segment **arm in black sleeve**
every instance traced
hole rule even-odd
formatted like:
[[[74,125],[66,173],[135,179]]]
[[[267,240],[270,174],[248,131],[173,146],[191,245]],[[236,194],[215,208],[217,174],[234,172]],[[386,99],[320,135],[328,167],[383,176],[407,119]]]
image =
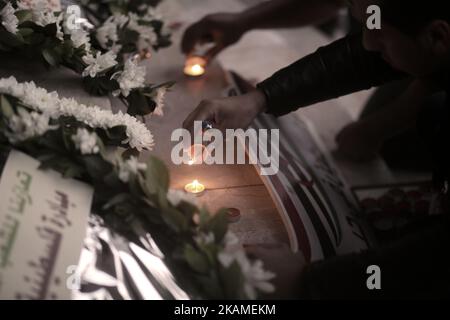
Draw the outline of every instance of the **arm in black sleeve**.
[[[380,54],[365,50],[362,43],[361,35],[352,35],[339,40],[327,46],[319,48],[316,52],[303,58],[291,65],[279,71],[257,86],[266,96],[268,107],[267,112],[276,116],[280,116],[291,112],[299,108],[335,98],[348,94],[373,87],[403,77],[402,73],[393,69],[381,58]]]

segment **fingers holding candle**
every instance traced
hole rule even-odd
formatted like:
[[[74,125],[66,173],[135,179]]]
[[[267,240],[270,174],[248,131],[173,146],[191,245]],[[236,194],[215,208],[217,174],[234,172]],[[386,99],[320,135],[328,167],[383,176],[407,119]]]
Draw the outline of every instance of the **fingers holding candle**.
[[[204,145],[200,144],[194,144],[188,149],[184,151],[188,154],[190,161],[189,159],[188,165],[191,165],[202,164],[207,157],[208,155],[207,149]]]

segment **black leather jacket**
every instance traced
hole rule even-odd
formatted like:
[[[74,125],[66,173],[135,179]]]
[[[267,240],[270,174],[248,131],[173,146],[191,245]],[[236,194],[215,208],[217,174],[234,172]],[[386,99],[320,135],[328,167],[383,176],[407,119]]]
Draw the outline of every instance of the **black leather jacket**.
[[[268,106],[268,113],[277,116],[281,116],[300,108],[386,83],[407,76],[388,65],[379,54],[365,50],[362,43],[361,35],[350,35],[327,46],[320,48],[314,53],[277,72],[271,77],[256,86],[265,94]],[[434,161],[434,180],[437,188],[444,191],[446,185],[450,188],[450,104],[447,100],[447,106],[440,113],[431,115],[432,121],[420,126],[420,130],[428,145]],[[446,197],[450,205],[450,190],[447,190]],[[447,98],[450,91],[450,81],[448,81],[447,92]],[[450,211],[448,207],[446,211]]]
[[[319,48],[316,52],[279,71],[269,78],[256,86],[265,93],[268,104],[268,113],[279,116],[289,113],[299,108],[342,96],[347,94],[377,86],[402,77],[401,73],[393,69],[381,58],[380,54],[368,51],[363,48],[361,34],[346,37],[327,46]]]

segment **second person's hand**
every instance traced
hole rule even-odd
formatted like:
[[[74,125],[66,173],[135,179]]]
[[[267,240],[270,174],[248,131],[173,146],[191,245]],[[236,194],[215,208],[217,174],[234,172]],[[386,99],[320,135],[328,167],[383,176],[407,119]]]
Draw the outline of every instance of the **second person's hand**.
[[[193,131],[195,121],[208,121],[212,123],[214,128],[221,130],[223,133],[227,129],[236,129],[240,128],[245,129],[250,125],[257,115],[266,109],[266,99],[263,93],[257,89],[253,91],[241,96],[227,98],[202,101],[199,105],[186,119],[183,124],[183,128]]]
[[[206,16],[204,18],[188,27],[183,36],[181,47],[183,53],[187,55],[191,54],[197,44],[202,44],[210,42],[214,42],[216,45],[207,52],[208,57],[212,58],[225,48],[239,41],[239,40],[245,32],[245,30],[239,14],[231,13],[218,13]]]

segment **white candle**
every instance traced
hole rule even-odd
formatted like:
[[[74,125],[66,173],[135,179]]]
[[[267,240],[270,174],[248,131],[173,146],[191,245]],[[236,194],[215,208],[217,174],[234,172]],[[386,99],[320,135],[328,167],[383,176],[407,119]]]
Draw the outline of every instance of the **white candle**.
[[[187,58],[185,65],[184,72],[186,75],[193,76],[199,76],[204,75],[207,62],[205,58],[198,56],[192,56]]]
[[[198,195],[202,194],[205,190],[206,189],[204,185],[199,182],[198,180],[194,180],[193,182],[186,185],[185,187],[185,191],[192,194],[197,195]]]

